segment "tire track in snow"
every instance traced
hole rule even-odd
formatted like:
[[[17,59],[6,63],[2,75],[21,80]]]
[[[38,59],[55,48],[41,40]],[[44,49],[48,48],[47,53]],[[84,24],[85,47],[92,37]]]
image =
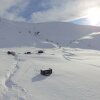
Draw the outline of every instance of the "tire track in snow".
[[[15,55],[15,59],[16,63],[14,68],[13,68],[11,73],[10,71],[7,75],[7,79],[6,77],[5,84],[6,88],[8,88],[8,93],[6,94],[9,94],[9,91],[13,91],[14,93],[14,90],[18,90],[25,95],[27,95],[27,91],[22,87],[17,84],[18,83],[13,82],[13,80],[12,79],[19,69],[19,64],[20,58],[19,60],[18,55]],[[16,97],[19,98],[18,100],[25,100],[25,99],[21,97]],[[22,99],[20,99],[20,98],[21,98]]]
[[[38,35],[34,37],[41,43],[46,44],[51,44],[54,48],[59,49],[61,47],[58,43],[54,43],[54,42],[47,39],[43,38],[44,36],[42,34],[42,38],[40,34],[40,36]]]

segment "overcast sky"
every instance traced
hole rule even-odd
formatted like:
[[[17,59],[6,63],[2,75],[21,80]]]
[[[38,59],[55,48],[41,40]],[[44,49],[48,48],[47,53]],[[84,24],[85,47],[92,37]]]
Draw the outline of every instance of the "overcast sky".
[[[85,17],[87,14],[87,9],[89,9],[95,7],[99,7],[100,5],[100,0],[0,0],[0,17],[1,17],[12,20],[22,21],[39,22],[56,21],[68,21],[77,19]]]

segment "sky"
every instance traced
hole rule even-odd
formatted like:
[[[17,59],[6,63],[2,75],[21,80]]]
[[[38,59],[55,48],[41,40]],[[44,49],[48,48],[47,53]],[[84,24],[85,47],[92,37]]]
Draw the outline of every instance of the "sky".
[[[96,10],[97,15],[99,13],[100,13],[99,11],[100,7],[100,0],[0,0],[0,17],[16,21],[24,21],[38,23],[42,22],[59,21],[73,21],[77,22],[78,19],[80,22],[80,18],[85,24],[86,20],[84,21],[85,18],[89,18],[86,16],[88,16],[89,10],[93,9],[97,9],[94,11],[94,15]],[[92,13],[91,16],[93,15]]]

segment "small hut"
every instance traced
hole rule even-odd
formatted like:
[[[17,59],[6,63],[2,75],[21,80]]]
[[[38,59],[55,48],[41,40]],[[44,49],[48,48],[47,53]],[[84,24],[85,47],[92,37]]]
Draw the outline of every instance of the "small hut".
[[[7,53],[8,55],[12,55],[15,56],[17,54],[13,51],[8,51]]]
[[[52,74],[52,69],[50,68],[47,70],[40,70],[40,74],[46,76],[48,76]]]
[[[38,54],[44,53],[44,51],[42,50],[38,50]]]
[[[23,54],[33,54],[30,52],[26,52]]]

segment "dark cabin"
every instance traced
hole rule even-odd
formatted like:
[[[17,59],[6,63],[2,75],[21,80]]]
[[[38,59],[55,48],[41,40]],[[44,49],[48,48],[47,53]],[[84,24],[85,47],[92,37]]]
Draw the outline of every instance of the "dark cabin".
[[[12,51],[8,51],[7,53],[8,55],[12,55],[15,56],[16,54],[16,53]]]
[[[40,53],[44,53],[44,51],[42,50],[38,50],[39,55]]]
[[[23,54],[33,54],[30,52],[26,52]]]
[[[48,76],[52,74],[52,69],[50,68],[47,70],[40,70],[40,74],[46,76]]]

